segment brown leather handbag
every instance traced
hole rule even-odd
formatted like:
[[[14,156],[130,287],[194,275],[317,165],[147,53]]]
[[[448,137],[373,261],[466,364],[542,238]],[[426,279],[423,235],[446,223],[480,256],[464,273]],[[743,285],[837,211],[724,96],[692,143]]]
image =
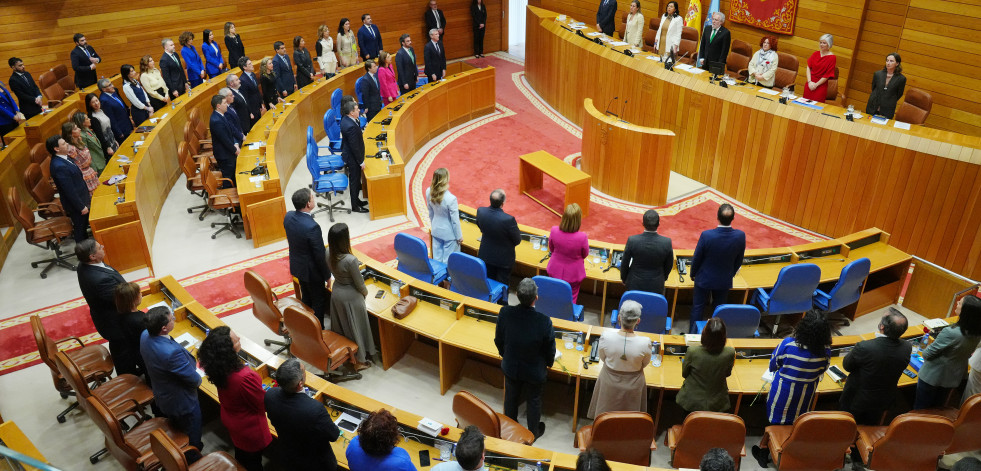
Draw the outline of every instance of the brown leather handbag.
[[[408,316],[414,309],[418,303],[418,299],[413,296],[404,296],[391,308],[394,318],[401,320]]]

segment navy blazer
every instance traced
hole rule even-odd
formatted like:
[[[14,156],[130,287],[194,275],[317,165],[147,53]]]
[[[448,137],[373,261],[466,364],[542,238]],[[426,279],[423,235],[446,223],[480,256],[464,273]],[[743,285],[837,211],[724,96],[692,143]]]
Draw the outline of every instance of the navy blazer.
[[[224,116],[228,122],[236,142],[241,146],[244,142],[245,132],[241,124],[241,120],[233,105],[229,105]]]
[[[701,41],[699,45],[698,56],[699,59],[705,59],[707,68],[707,62],[726,62],[730,47],[731,37],[729,30],[723,26],[720,27],[714,40],[711,40],[712,27],[711,22],[702,31]]]
[[[141,333],[140,352],[146,366],[146,371],[149,376],[155,402],[165,415],[173,417],[192,413],[197,407],[197,391],[202,381],[196,370],[196,362],[194,357],[169,336],[165,335],[152,336],[145,330]]]
[[[121,323],[114,299],[114,290],[117,285],[126,281],[119,272],[114,269],[80,262],[77,269],[77,276],[79,285],[90,310],[90,315],[98,333],[108,341],[115,342],[122,340],[124,336]]]
[[[75,72],[74,81],[79,90],[97,83],[97,71],[91,68],[92,64],[89,56],[102,60],[91,45],[86,45],[85,48],[88,52],[83,51],[81,46],[77,46],[71,51],[70,56],[72,67]]]
[[[596,24],[600,25],[602,32],[607,35],[612,35],[615,28],[615,19],[618,6],[616,0],[601,0],[601,2],[596,15]]]
[[[331,272],[327,263],[327,255],[321,227],[309,213],[298,211],[289,211],[283,221],[289,248],[289,257],[290,273],[298,279],[312,284],[323,283],[331,277]]]
[[[362,59],[377,58],[379,51],[383,49],[380,31],[376,25],[372,24],[373,25],[364,25],[358,30],[357,37]],[[374,31],[374,35],[373,36],[369,30]]]
[[[409,48],[412,52],[412,56],[407,52],[404,47],[400,47],[395,57],[397,76],[397,80],[399,92],[403,94],[416,88],[418,80],[418,68],[413,57],[415,53],[413,48]],[[408,85],[407,89],[404,85]]]
[[[626,290],[640,290],[664,295],[664,286],[667,275],[671,272],[673,264],[673,252],[671,239],[660,235],[655,232],[645,232],[628,238],[623,254],[620,267],[621,279],[626,284]]]
[[[118,92],[114,94],[110,94],[103,92],[99,98],[103,110],[110,120],[111,126],[117,143],[122,143],[131,133],[133,129],[133,125],[130,116],[129,109],[121,98]]]
[[[7,90],[4,88],[2,83],[0,83],[0,125],[7,125],[16,122],[14,116],[20,111],[17,104]]]
[[[365,156],[365,150],[362,130],[359,122],[345,115],[341,120],[342,148],[342,156],[343,160],[348,167],[359,167],[364,162]]]
[[[516,306],[505,306],[500,309],[494,342],[502,359],[502,370],[507,377],[520,381],[537,384],[545,383],[547,370],[553,365],[556,348],[553,325],[551,318],[537,311],[532,307]]]
[[[241,77],[241,85],[239,91],[245,96],[250,113],[255,116],[250,120],[253,125],[261,116],[261,107],[263,100],[259,87],[259,78],[253,74],[249,74],[243,73]]]
[[[58,156],[52,156],[50,164],[50,173],[60,196],[61,203],[65,210],[74,214],[80,214],[83,209],[90,206],[91,198],[80,169],[76,164]]]
[[[30,73],[25,71],[23,74],[12,73],[9,83],[10,89],[16,96],[19,102],[20,108],[26,119],[30,118],[41,113],[42,107],[36,103],[36,99],[43,96],[41,92]],[[42,103],[44,102],[42,97]]]
[[[181,56],[175,52],[172,59],[170,54],[164,53],[159,60],[159,66],[162,77],[167,86],[171,98],[173,98],[173,91],[177,90],[179,95],[184,94],[188,83],[181,61]]]
[[[264,398],[265,410],[270,422],[276,429],[284,463],[287,469],[301,469],[332,470],[337,469],[336,458],[329,443],[338,440],[341,431],[333,421],[323,404],[301,393],[286,392],[279,386],[267,391]]]
[[[370,74],[366,73],[360,81],[360,87],[361,97],[366,110],[366,116],[369,121],[381,110],[382,104],[377,74],[372,78]]]
[[[292,63],[287,55],[277,55],[273,56],[274,70],[276,77],[276,89],[280,96],[283,96],[283,92],[286,92],[286,95],[293,93],[296,85],[295,78],[293,74]]]
[[[691,265],[690,275],[697,287],[708,289],[730,289],[732,285],[732,279],[741,266],[745,251],[746,237],[744,232],[730,227],[718,227],[714,229],[702,231],[696,246]]]
[[[515,247],[521,243],[521,236],[515,218],[505,212],[501,208],[479,207],[476,216],[478,226],[481,231],[481,239],[478,251],[478,257],[488,265],[505,268],[510,268],[515,263]]]
[[[227,164],[236,160],[235,147],[236,140],[235,133],[231,127],[227,118],[216,111],[211,114],[209,122],[215,159],[221,164]]]
[[[252,119],[250,115],[253,113],[245,95],[240,87],[238,90],[230,89],[235,96],[232,107],[238,119],[238,123],[242,131],[246,134],[251,130],[252,124]]]
[[[435,74],[437,80],[443,79],[443,72],[446,68],[445,49],[441,42],[438,47],[431,40],[426,43],[424,50],[425,70],[425,75],[430,82],[434,82],[433,77]]]

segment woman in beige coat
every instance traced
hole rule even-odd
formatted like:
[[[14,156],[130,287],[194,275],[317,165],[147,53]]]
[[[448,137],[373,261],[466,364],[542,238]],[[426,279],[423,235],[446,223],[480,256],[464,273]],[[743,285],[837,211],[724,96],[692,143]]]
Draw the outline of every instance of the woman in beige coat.
[[[625,301],[620,307],[621,323],[620,330],[606,330],[600,338],[598,345],[599,357],[603,362],[603,367],[599,372],[587,416],[592,419],[605,411],[647,411],[647,393],[644,369],[652,358],[652,344],[650,338],[634,334],[634,328],[641,319],[641,305],[635,301]]]

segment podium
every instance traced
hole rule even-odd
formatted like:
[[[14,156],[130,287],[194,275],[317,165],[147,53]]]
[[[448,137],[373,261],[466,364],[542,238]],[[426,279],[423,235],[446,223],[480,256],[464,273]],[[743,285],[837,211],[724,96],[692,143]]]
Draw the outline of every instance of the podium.
[[[645,205],[658,206],[666,203],[671,164],[674,151],[675,135],[672,131],[635,125],[605,114],[596,109],[591,98],[585,98],[584,103],[585,113],[582,136],[582,170],[591,175],[593,187],[606,194],[621,199]]]

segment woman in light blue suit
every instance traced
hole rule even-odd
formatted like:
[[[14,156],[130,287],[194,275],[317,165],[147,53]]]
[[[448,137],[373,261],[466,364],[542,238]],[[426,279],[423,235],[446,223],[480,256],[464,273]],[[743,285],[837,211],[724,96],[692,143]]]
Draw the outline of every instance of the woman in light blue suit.
[[[224,63],[220,46],[215,40],[215,36],[212,30],[206,28],[203,32],[203,38],[202,51],[205,61],[205,68],[208,76],[213,78],[227,70],[227,68]]]
[[[920,369],[913,410],[940,407],[946,399],[948,391],[959,386],[967,373],[969,359],[981,340],[981,299],[973,295],[967,295],[956,304],[954,315],[959,316],[958,322],[942,330],[936,338],[922,353],[924,363]]]
[[[462,239],[462,230],[460,224],[457,197],[449,192],[449,176],[447,168],[439,168],[433,174],[431,185],[426,192],[426,197],[428,212],[431,223],[432,247],[433,259],[445,264],[450,254],[460,250]]]
[[[201,57],[192,42],[194,38],[194,34],[189,31],[185,31],[179,37],[179,42],[182,47],[180,52],[185,64],[187,73],[187,78],[192,88],[202,83],[205,76],[205,71]]]

